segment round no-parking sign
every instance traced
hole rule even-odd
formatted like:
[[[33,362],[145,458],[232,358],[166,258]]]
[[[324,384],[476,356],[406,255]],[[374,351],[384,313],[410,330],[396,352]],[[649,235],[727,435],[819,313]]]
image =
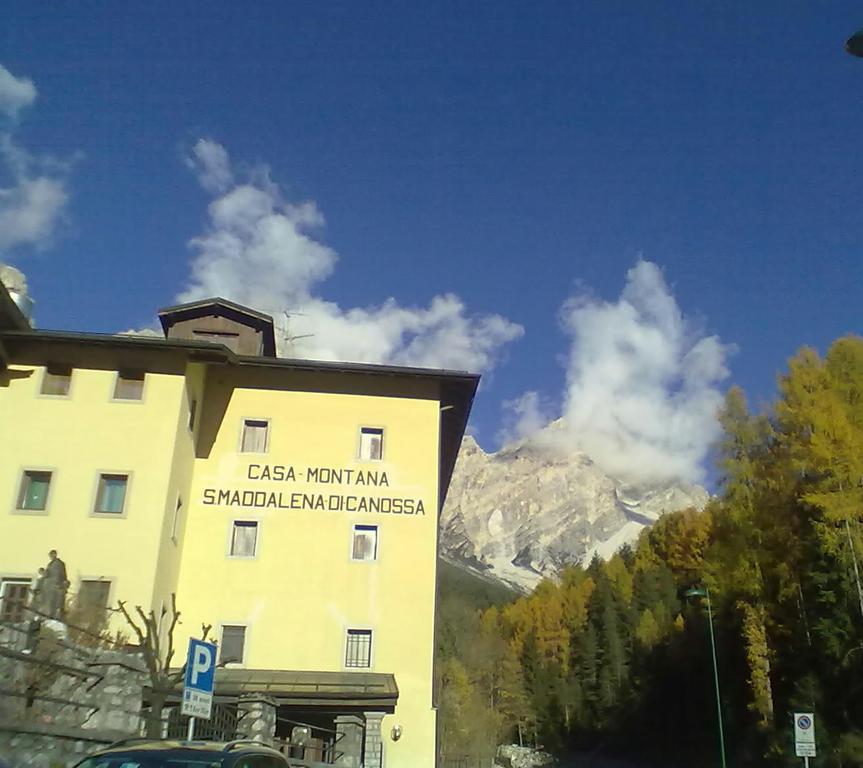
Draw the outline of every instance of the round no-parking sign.
[[[816,757],[815,737],[814,718],[814,713],[794,713],[794,720],[795,742],[795,752],[798,757]]]

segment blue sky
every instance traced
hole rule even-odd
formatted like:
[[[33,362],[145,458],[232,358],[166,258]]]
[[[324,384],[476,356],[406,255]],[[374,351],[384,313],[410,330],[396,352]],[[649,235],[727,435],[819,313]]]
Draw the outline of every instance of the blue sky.
[[[585,335],[607,301],[616,305],[640,258],[657,265],[686,320],[676,353],[680,365],[696,339],[716,336],[737,351],[713,349],[730,373],[707,372],[699,383],[701,395],[738,382],[756,403],[769,399],[786,360],[804,342],[822,350],[837,336],[860,329],[863,222],[863,62],[844,54],[843,41],[863,23],[861,6],[851,2],[665,3],[604,0],[558,3],[179,3],[113,4],[82,2],[62,7],[6,0],[0,31],[0,62],[15,79],[31,81],[38,96],[6,121],[3,131],[28,158],[28,175],[56,178],[67,198],[45,232],[7,244],[0,257],[26,272],[41,326],[111,332],[151,324],[155,309],[219,283],[190,277],[191,259],[212,253],[199,240],[219,229],[207,207],[242,185],[266,192],[276,207],[313,200],[312,214],[288,212],[294,245],[339,257],[310,282],[284,294],[331,302],[329,320],[350,325],[350,308],[373,308],[392,297],[399,308],[422,308],[427,323],[433,297],[454,293],[461,301],[442,329],[468,324],[467,345],[495,336],[477,359],[487,378],[475,407],[474,426],[484,447],[496,447],[502,423],[516,435],[585,401],[601,359],[584,355]],[[229,153],[231,181],[208,190],[202,187],[201,138]],[[437,361],[440,333],[418,352],[402,343],[373,354],[397,361]],[[571,299],[596,311],[568,332],[561,325],[561,307]],[[679,370],[637,402],[675,398],[681,389]],[[22,179],[0,163],[0,188],[12,189]],[[378,312],[366,316],[368,333],[386,319]],[[506,419],[502,403],[519,398],[520,407]],[[692,432],[703,431],[703,421],[682,419]],[[483,323],[492,315],[502,319],[496,330]]]

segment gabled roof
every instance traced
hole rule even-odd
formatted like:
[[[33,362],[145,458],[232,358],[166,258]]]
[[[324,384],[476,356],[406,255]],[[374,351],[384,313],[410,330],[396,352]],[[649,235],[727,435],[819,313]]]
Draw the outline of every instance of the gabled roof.
[[[272,325],[273,321],[271,316],[235,302],[219,297],[214,297],[162,308],[158,312],[164,328],[165,320],[161,318],[166,315],[172,315],[186,312],[197,315],[199,309],[208,309],[215,306],[220,306],[233,311]]]
[[[220,297],[214,297],[164,308],[158,311],[159,320],[166,335],[175,323],[199,317],[204,317],[214,315],[226,317],[253,328],[261,330],[263,338],[263,356],[275,357],[275,347],[274,324],[271,316],[253,309]]]

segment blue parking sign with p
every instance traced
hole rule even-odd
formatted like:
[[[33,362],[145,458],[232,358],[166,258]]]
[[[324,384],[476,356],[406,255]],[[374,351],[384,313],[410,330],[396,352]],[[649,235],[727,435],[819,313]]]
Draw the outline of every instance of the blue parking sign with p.
[[[215,677],[216,661],[216,648],[214,644],[195,639],[190,639],[187,658],[183,696],[181,710],[182,714],[205,719],[210,718]]]

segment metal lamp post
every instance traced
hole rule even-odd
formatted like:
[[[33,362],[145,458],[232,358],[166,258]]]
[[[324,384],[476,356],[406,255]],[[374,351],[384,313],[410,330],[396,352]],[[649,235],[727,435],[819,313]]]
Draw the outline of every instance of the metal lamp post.
[[[713,625],[712,610],[709,589],[706,585],[703,589],[699,588],[694,588],[690,589],[685,593],[686,597],[705,597],[707,602],[708,615],[709,621],[709,631],[712,655],[716,700],[720,748],[720,756],[722,768],[726,768],[725,742],[722,715],[716,648]]]

